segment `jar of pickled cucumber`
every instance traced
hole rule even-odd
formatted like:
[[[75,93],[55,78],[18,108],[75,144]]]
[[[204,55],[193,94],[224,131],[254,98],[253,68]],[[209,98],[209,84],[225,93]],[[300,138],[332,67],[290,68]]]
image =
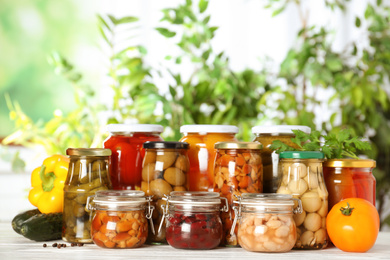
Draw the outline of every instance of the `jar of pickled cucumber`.
[[[260,142],[263,146],[261,153],[264,168],[263,171],[264,178],[263,193],[275,193],[278,187],[278,183],[280,176],[278,176],[278,169],[279,155],[275,152],[269,148],[273,141],[279,140],[287,144],[292,147],[297,148],[299,147],[290,140],[295,137],[295,135],[292,130],[300,130],[306,133],[310,133],[311,131],[310,127],[299,125],[277,125],[273,126],[256,126],[252,128],[252,132],[255,136],[254,142]]]
[[[292,249],[296,242],[297,238],[296,226],[293,218],[294,214],[302,213],[302,205],[300,200],[292,197],[292,195],[282,194],[273,194],[243,193],[234,203],[235,219],[231,231],[233,233],[238,223],[238,232],[237,236],[239,245],[246,250],[256,252],[286,252]],[[297,203],[298,205],[295,209],[294,206]]]
[[[142,246],[146,241],[148,234],[148,222],[151,218],[154,207],[150,205],[151,198],[145,196],[144,192],[140,191],[109,190],[107,191],[98,191],[94,196],[90,196],[87,201],[87,210],[92,212],[91,236],[94,243],[100,247],[107,248],[134,248]]]
[[[328,194],[324,180],[322,164],[324,157],[323,152],[307,151],[288,151],[280,153],[280,158],[279,169],[282,175],[277,193],[282,194],[289,194],[296,198],[301,200],[302,204],[302,213],[295,215],[294,218],[297,228],[297,241],[294,247],[296,249],[321,249],[326,247],[328,241],[326,229],[326,219],[328,211]]]
[[[189,143],[188,157],[190,162],[189,180],[189,191],[213,191],[214,173],[214,161],[216,153],[214,146],[216,142],[236,142],[237,140],[235,136],[238,132],[238,127],[231,125],[184,125],[180,127],[180,132],[184,135],[179,141]]]
[[[153,141],[151,142],[145,142],[143,146],[145,150],[145,156],[143,161],[142,178],[141,190],[144,191],[147,196],[153,196],[153,202],[152,204],[156,209],[153,214],[154,230],[159,230],[159,232],[149,232],[148,241],[146,242],[153,244],[165,244],[167,243],[165,235],[165,221],[163,217],[162,205],[166,205],[163,199],[164,195],[168,195],[173,191],[188,191],[188,179],[187,175],[189,170],[189,161],[187,155],[188,143],[182,142],[163,142]]]
[[[229,204],[229,211],[221,213],[221,216],[223,224],[223,234],[222,245],[227,246],[238,246],[237,237],[237,230],[234,232],[230,232],[234,217],[234,212],[231,207],[235,198],[243,193],[261,193],[263,189],[263,167],[260,152],[262,148],[261,144],[253,142],[219,142],[214,145],[217,152],[215,160],[214,179],[214,191],[220,193],[220,196],[226,198]]]
[[[108,149],[90,148],[68,148],[67,153],[70,157],[70,161],[67,178],[65,182],[64,189],[63,229],[62,236],[63,241],[79,243],[92,243],[91,234],[91,218],[90,213],[86,211],[85,207],[89,196],[93,195],[98,191],[111,189],[111,185],[109,177],[109,159],[112,151]]]

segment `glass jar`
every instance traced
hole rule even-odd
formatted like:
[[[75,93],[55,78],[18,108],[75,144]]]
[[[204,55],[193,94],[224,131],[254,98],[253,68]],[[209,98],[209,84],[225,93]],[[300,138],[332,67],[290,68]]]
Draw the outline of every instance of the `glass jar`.
[[[99,191],[93,196],[88,197],[86,208],[92,212],[91,237],[94,243],[100,247],[107,248],[133,248],[142,246],[146,241],[148,234],[148,219],[151,219],[152,214],[154,207],[150,205],[151,197],[145,197],[145,193],[141,191],[121,191],[110,190],[106,191]]]
[[[214,171],[214,161],[216,152],[215,152],[214,147],[215,143],[224,141],[229,142],[234,142],[238,140],[234,137],[238,133],[238,129],[236,126],[228,125],[185,125],[180,127],[180,131],[183,135],[180,141],[189,143],[188,157],[190,161],[189,183],[189,191],[213,191]]]
[[[323,174],[322,164],[324,156],[323,152],[303,151],[289,151],[280,153],[280,158],[279,169],[282,175],[277,193],[282,194],[289,194],[296,198],[301,200],[303,209],[302,213],[295,215],[294,218],[297,228],[297,241],[294,247],[296,249],[321,249],[326,247],[328,241],[326,229],[326,218],[328,211],[328,193],[325,184]]]
[[[276,125],[274,126],[256,126],[252,128],[252,132],[255,136],[254,141],[263,144],[263,148],[261,152],[264,167],[263,171],[264,179],[263,193],[275,193],[278,187],[278,181],[280,177],[278,174],[278,169],[279,155],[274,151],[269,148],[273,141],[278,140],[282,141],[292,147],[297,148],[299,147],[290,140],[296,136],[291,130],[300,130],[306,133],[310,133],[311,131],[310,127],[299,125]]]
[[[110,136],[103,142],[103,147],[110,149],[112,153],[110,165],[111,181],[114,190],[139,190],[140,188],[142,177],[142,161],[144,156],[144,152],[142,146],[145,141],[163,141],[160,135],[163,130],[162,125],[144,124],[109,124],[106,131],[110,132]]]
[[[88,196],[94,195],[98,190],[107,190],[111,188],[111,184],[109,178],[109,158],[112,152],[108,149],[90,148],[68,148],[67,153],[70,157],[70,162],[68,170],[68,174],[64,186],[64,198],[63,221],[63,226],[62,239],[67,242],[84,243],[92,243],[91,236],[91,223],[90,214],[85,209]]]
[[[180,249],[212,249],[216,247],[220,244],[222,236],[222,224],[220,216],[220,210],[227,210],[228,207],[226,199],[220,197],[218,193],[214,192],[192,192],[172,191],[170,195],[163,198],[167,204],[163,206],[164,216],[166,220],[166,237],[167,241],[172,247]],[[225,199],[225,205],[221,208],[221,199]]]
[[[154,234],[150,232],[148,240],[149,243],[158,244],[162,244],[166,243],[165,234],[165,223],[163,223],[163,212],[161,206],[166,203],[162,199],[164,195],[168,195],[173,191],[188,191],[188,180],[187,176],[189,169],[189,161],[187,155],[188,143],[180,142],[157,142],[153,141],[144,143],[143,146],[145,150],[145,156],[143,161],[142,180],[141,188],[147,196],[153,196],[153,204],[156,209],[153,215],[154,229],[157,230],[160,222],[163,228]]]
[[[237,235],[239,245],[246,250],[257,252],[286,252],[292,249],[296,242],[297,238],[296,226],[293,217],[293,213],[302,213],[302,208],[301,201],[292,197],[291,195],[283,194],[255,194],[245,193],[238,197],[238,200],[234,202],[233,208],[235,212],[235,217],[231,232],[234,233],[235,227],[238,220],[238,231]],[[294,200],[298,205],[294,210]]]
[[[323,166],[325,182],[329,195],[329,210],[337,203],[342,200],[348,198],[362,198],[367,200],[375,206],[376,194],[376,180],[371,171],[376,167],[376,160],[352,159],[332,159],[324,162]]]
[[[220,196],[226,198],[229,204],[229,211],[221,214],[223,225],[223,238],[222,245],[229,246],[238,246],[236,232],[232,234],[230,232],[232,223],[234,218],[234,212],[231,208],[235,194],[237,197],[243,193],[261,193],[263,189],[263,167],[260,152],[262,148],[262,144],[251,142],[220,142],[215,144],[215,148],[217,152],[215,160],[214,181],[214,191],[220,193]]]

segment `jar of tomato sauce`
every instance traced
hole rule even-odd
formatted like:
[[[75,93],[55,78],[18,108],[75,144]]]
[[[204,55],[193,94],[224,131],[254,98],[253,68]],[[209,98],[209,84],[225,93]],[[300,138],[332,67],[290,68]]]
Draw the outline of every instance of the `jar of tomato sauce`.
[[[214,173],[214,161],[216,153],[214,146],[216,142],[234,142],[238,140],[234,137],[238,132],[238,127],[231,125],[186,125],[181,126],[180,131],[184,136],[179,141],[189,143],[188,157],[190,162],[189,181],[189,191],[213,191]]]
[[[300,130],[306,133],[310,133],[311,129],[307,126],[297,125],[276,125],[274,126],[256,126],[252,128],[252,133],[256,136],[253,142],[260,142],[263,146],[261,153],[264,169],[264,182],[263,193],[275,193],[278,187],[278,183],[281,176],[278,175],[278,169],[279,155],[274,151],[269,148],[274,140],[279,140],[288,145],[294,148],[298,148],[298,146],[290,140],[295,137],[295,135],[292,130]]]
[[[325,181],[329,195],[329,210],[337,203],[342,200],[348,198],[362,198],[367,200],[375,206],[376,190],[376,180],[372,173],[373,168],[376,166],[376,161],[367,159],[332,159],[324,162],[323,167]]]
[[[145,141],[163,141],[160,135],[163,130],[163,126],[150,124],[111,124],[107,126],[107,131],[110,132],[110,136],[103,143],[104,148],[109,148],[112,152],[110,167],[110,174],[113,190],[140,190],[142,178],[142,161],[145,153],[142,146]]]

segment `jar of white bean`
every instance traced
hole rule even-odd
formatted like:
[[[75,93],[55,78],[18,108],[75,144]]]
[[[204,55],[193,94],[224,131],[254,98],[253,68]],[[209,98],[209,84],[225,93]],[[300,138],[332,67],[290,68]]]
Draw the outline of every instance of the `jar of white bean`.
[[[238,200],[234,202],[233,208],[236,216],[233,223],[231,232],[233,232],[238,220],[238,227],[237,236],[239,245],[246,250],[256,252],[286,252],[292,249],[296,241],[297,237],[296,226],[293,217],[294,213],[298,213],[302,212],[301,200],[294,198],[290,195],[270,193],[272,194],[244,193],[240,196],[237,196]],[[294,209],[295,202],[298,206]]]
[[[302,201],[302,205],[303,209],[302,213],[294,216],[294,220],[297,227],[297,241],[293,249],[321,249],[326,247],[328,241],[326,229],[326,218],[328,211],[328,194],[324,180],[322,166],[324,155],[322,152],[307,151],[289,151],[280,153],[280,159],[279,168],[282,178],[280,179],[279,186],[277,193],[282,194],[288,194]]]

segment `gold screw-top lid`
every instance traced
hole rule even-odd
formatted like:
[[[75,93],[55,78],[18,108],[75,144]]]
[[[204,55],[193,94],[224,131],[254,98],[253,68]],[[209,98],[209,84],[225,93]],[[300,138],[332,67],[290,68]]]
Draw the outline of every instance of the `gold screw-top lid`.
[[[68,148],[66,151],[67,155],[80,156],[110,156],[112,153],[110,149],[96,148]]]
[[[258,150],[263,148],[263,146],[261,143],[257,142],[217,142],[214,147],[216,148],[214,149],[249,149]]]
[[[372,168],[376,167],[376,162],[375,160],[367,159],[328,159],[330,160],[326,160],[323,164],[324,167],[346,167],[365,168]]]

